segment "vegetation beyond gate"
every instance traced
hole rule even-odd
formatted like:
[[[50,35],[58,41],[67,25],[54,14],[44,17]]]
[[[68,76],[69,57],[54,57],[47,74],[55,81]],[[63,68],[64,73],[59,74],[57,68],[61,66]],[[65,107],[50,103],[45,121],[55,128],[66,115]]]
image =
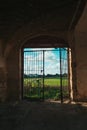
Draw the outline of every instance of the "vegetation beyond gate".
[[[43,96],[43,90],[44,92],[44,98],[47,99],[52,99],[56,100],[60,98],[60,78],[44,78],[44,81],[43,78],[24,78],[24,97],[37,98],[42,98]],[[65,97],[63,98],[68,97],[69,93],[68,92],[68,81],[66,77],[63,77],[62,80],[63,91],[62,91],[63,93],[63,97]],[[43,83],[44,85],[44,91],[43,88]]]

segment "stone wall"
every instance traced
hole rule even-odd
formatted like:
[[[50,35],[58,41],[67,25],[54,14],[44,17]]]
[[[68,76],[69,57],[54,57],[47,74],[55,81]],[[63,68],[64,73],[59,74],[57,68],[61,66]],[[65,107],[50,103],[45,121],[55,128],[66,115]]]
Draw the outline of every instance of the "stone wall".
[[[18,100],[22,99],[22,83],[21,85],[22,80],[21,71],[22,73],[21,60],[21,49],[22,45],[28,41],[29,40],[33,38],[40,37],[38,36],[42,36],[46,35],[44,36],[54,37],[61,39],[63,39],[65,42],[67,38],[66,35],[68,34],[64,31],[65,32],[59,32],[55,30],[56,31],[49,31],[49,28],[46,27],[46,29],[42,26],[40,26],[40,24],[36,22],[36,23],[26,25],[15,33],[12,38],[11,38],[7,44],[6,48],[5,49],[5,53],[4,53],[6,61],[7,77],[7,87],[6,96],[8,101],[13,100],[11,101],[16,100]],[[51,46],[52,48],[53,44],[53,42]],[[36,42],[35,46],[37,44]],[[56,43],[58,42],[57,40]],[[38,47],[40,46],[39,44]],[[53,29],[53,26],[52,27]]]
[[[75,29],[75,35],[74,33],[75,43],[76,59],[76,68],[77,84],[77,100],[87,100],[87,3],[84,10],[84,11]]]
[[[73,95],[72,99],[73,98],[75,100],[87,100],[87,79],[86,81],[87,73],[87,59],[86,61],[87,55],[87,14],[87,4],[86,6],[83,13],[83,14],[78,23],[75,29],[75,30],[72,31],[68,33],[65,31],[58,32],[55,28],[53,30],[53,25],[51,29],[46,26],[47,27],[45,27],[41,25],[40,27],[39,23],[34,23],[31,25],[30,23],[29,25],[22,28],[16,33],[14,35],[10,41],[8,42],[3,55],[2,50],[2,46],[0,46],[0,100],[3,101],[7,99],[8,100],[19,100],[21,95],[21,85],[20,83],[22,79],[21,78],[21,62],[20,57],[21,57],[20,53],[20,49],[24,42],[25,42],[30,39],[41,35],[45,35],[54,36],[58,38],[61,38],[68,42],[71,49],[72,58],[71,61],[72,63],[71,67],[72,75],[70,78],[71,81],[72,79],[71,85],[72,83],[72,91],[73,91],[71,95]],[[1,45],[2,45],[1,41],[0,44]]]
[[[9,101],[13,100],[11,101],[19,100],[20,93],[20,89],[19,91],[20,87],[19,83],[20,85],[19,81],[20,83],[19,75],[19,51],[17,47],[13,47],[15,48],[11,50],[9,55],[7,59],[6,57],[6,61],[7,73],[7,100]]]
[[[2,46],[3,42],[1,40],[0,43],[0,101],[2,102],[6,100],[6,94],[7,84],[6,80],[7,81],[6,77],[7,73],[6,70],[5,59],[3,53],[2,49],[3,51]]]

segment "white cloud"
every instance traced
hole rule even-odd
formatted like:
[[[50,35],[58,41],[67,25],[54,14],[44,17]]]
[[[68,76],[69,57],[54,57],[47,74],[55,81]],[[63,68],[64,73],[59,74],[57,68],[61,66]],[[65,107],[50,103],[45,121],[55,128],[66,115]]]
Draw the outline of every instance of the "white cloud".
[[[43,69],[43,51],[35,51],[31,52],[28,53],[28,51],[25,56],[24,54],[24,73],[29,74],[29,73],[34,74],[41,74],[41,73]],[[48,50],[46,51],[44,51],[44,66],[45,74],[53,74],[60,73],[60,64],[59,55],[58,51],[53,51],[52,52],[53,48],[45,48],[44,47],[44,50]],[[43,50],[43,49],[43,48],[34,48],[32,49],[30,50]],[[65,71],[64,69],[63,71]],[[65,63],[66,65],[66,62]]]

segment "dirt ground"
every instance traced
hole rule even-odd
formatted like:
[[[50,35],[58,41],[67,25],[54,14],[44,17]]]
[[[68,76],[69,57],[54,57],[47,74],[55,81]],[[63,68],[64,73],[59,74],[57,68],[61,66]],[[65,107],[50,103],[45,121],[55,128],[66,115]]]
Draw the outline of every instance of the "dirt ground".
[[[67,102],[62,104],[59,102],[47,102],[49,101],[43,102],[36,102],[20,101],[22,102],[8,103],[0,103],[0,130],[87,130],[87,103],[71,103],[71,104]]]

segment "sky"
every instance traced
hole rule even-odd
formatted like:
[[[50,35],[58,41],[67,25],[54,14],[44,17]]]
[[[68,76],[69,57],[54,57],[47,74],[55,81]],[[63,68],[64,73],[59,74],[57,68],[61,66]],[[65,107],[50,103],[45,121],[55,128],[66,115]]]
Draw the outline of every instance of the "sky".
[[[45,75],[50,74],[60,74],[60,57],[59,48],[54,49],[56,48],[25,48],[24,51],[24,73],[27,74],[43,74],[43,59],[44,61],[44,73]],[[62,71],[63,73],[67,73],[67,51],[66,51],[63,49],[61,57],[62,57]],[[44,59],[43,56],[43,52],[44,54]],[[44,53],[43,51],[44,49]]]

